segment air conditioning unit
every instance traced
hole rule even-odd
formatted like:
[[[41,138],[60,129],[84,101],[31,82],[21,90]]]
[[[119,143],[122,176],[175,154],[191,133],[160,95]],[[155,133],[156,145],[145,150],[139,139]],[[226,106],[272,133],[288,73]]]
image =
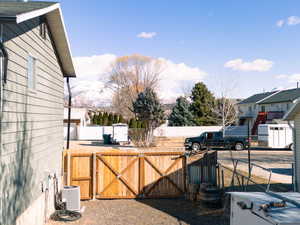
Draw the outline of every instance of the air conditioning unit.
[[[62,191],[62,201],[66,203],[66,210],[75,211],[80,211],[80,187],[78,186],[64,186],[63,190]]]

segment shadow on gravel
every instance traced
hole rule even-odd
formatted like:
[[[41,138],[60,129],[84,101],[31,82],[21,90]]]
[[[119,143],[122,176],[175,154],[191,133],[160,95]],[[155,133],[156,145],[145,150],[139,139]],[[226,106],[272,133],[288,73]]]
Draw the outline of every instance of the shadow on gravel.
[[[194,202],[182,199],[145,199],[143,200],[136,200],[139,202],[147,205],[151,207],[164,212],[171,216],[176,218],[178,220],[178,224],[201,225],[230,225],[229,219],[229,215],[225,215],[223,209],[210,209],[202,205],[198,202]]]

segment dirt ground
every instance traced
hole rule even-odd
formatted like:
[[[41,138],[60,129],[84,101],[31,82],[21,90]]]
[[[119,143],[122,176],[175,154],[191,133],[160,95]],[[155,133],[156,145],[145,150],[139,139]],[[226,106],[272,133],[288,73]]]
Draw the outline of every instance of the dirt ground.
[[[81,203],[85,208],[81,219],[75,222],[70,222],[67,224],[77,225],[229,225],[229,218],[224,214],[222,209],[208,209],[197,203],[181,199],[148,199],[146,200],[105,200],[85,201]],[[62,225],[67,223],[63,222],[49,221],[48,225]]]

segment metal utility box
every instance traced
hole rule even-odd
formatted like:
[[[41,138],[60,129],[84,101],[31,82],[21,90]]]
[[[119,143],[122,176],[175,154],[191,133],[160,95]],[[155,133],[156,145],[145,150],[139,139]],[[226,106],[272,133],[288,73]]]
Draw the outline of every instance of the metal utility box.
[[[112,136],[112,141],[113,143],[117,143],[128,142],[128,126],[127,124],[117,123],[119,124],[114,124],[112,125],[113,129]]]
[[[300,225],[300,207],[299,209],[300,201],[300,193],[293,192],[283,193],[276,193],[250,192],[235,192],[231,194],[231,204],[230,225],[273,225]],[[261,209],[262,205],[269,204],[272,202],[281,202],[286,199],[284,207],[279,207],[269,208],[268,213]],[[244,208],[240,206],[243,204]],[[295,203],[299,204],[298,206]]]
[[[260,146],[263,146],[273,148],[289,148],[290,146],[293,142],[293,137],[292,130],[289,126],[288,124],[262,124],[258,126],[258,141]]]

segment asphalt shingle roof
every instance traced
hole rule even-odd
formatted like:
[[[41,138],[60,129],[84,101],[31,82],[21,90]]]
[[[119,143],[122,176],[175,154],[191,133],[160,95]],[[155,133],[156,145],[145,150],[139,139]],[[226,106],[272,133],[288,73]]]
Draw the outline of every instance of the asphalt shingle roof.
[[[261,104],[269,104],[274,103],[287,102],[291,102],[298,98],[300,98],[300,88],[295,88],[297,89],[293,89],[285,90],[281,91],[274,95],[258,103]]]
[[[271,92],[268,92],[256,94],[249,97],[238,103],[238,104],[242,104],[255,103],[261,100],[262,100],[267,97],[277,92],[275,91]]]
[[[58,2],[45,2],[41,1],[35,2],[28,1],[30,2],[6,2],[0,1],[0,17],[14,17],[17,15],[41,9],[46,8],[57,3]]]

